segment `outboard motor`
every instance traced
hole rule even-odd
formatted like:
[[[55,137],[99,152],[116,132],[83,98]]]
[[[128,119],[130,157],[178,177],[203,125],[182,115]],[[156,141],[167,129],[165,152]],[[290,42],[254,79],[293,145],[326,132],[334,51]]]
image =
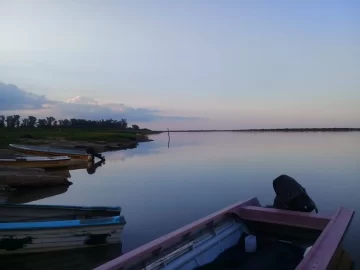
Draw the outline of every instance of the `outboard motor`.
[[[91,160],[94,160],[95,156],[96,157],[102,160],[102,161],[105,160],[105,157],[98,153],[97,153],[93,147],[90,147],[86,149],[86,153],[91,155]]]
[[[273,181],[273,187],[276,194],[274,201],[273,207],[276,208],[286,210],[305,212],[312,212],[314,209],[317,214],[318,210],[315,203],[308,195],[305,189],[294,179],[286,175],[281,175]]]

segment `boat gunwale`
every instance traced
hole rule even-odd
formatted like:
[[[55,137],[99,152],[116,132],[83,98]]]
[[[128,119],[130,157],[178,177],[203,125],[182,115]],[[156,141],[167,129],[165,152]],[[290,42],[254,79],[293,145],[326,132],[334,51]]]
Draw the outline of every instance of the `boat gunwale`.
[[[257,221],[274,224],[285,225],[296,227],[321,230],[322,232],[314,244],[315,249],[318,242],[322,239],[334,239],[333,235],[328,233],[331,222],[338,217],[337,213],[344,210],[341,207],[334,215],[330,217],[318,215],[311,213],[306,213],[262,207],[256,197],[252,197],[254,198],[236,203],[197,220],[183,227],[139,247],[123,255],[95,268],[94,270],[109,270],[122,269],[127,266],[131,266],[146,259],[149,254],[157,254],[174,244],[182,240],[186,235],[199,229],[205,225],[209,224],[230,214],[234,214],[245,221]],[[333,249],[329,248],[324,251],[326,257],[331,259],[334,254]],[[300,269],[308,269],[310,261],[306,258]],[[350,223],[349,219],[343,228],[339,228],[342,233],[342,237]],[[337,247],[342,239],[337,239],[330,243]],[[353,214],[354,210],[346,210]],[[134,262],[129,265],[130,260]]]
[[[45,162],[43,163],[52,162],[65,161],[69,161],[72,159],[68,156],[54,156],[50,157],[30,157],[30,160],[29,157],[20,157],[12,158],[0,159],[0,162],[11,162],[18,163],[23,162],[36,163],[40,163]]]
[[[20,231],[41,230],[62,229],[75,228],[94,227],[98,226],[117,225],[125,225],[126,223],[124,216],[117,215],[117,216],[108,217],[104,218],[105,217],[90,219],[67,220],[59,221],[51,221],[29,222],[18,222],[0,223],[0,234],[4,232],[11,231]]]
[[[45,205],[37,204],[27,204],[7,203],[0,203],[0,208],[3,207],[7,207],[22,208],[26,209],[30,208],[41,209],[50,209],[63,210],[61,209],[67,210],[71,210],[96,211],[105,211],[103,212],[109,211],[109,212],[113,211],[117,211],[121,212],[122,208],[119,206],[84,206],[64,205],[51,205],[43,204]]]

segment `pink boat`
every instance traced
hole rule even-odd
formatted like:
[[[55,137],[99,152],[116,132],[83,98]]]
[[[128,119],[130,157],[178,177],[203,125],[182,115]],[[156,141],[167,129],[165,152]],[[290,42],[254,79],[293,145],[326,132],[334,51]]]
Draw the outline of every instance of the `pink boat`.
[[[96,268],[96,270],[113,270],[117,269],[128,270],[177,269],[186,270],[195,269],[199,270],[218,269],[267,269],[288,270],[292,269],[301,270],[308,269],[314,270],[337,269],[343,253],[341,243],[354,214],[353,210],[341,207],[331,216],[322,216],[311,212],[317,210],[315,205],[306,192],[295,180],[286,176],[281,176],[274,180],[274,188],[277,195],[274,202],[274,207],[279,207],[283,202],[281,209],[262,207],[256,198],[234,204],[185,226],[123,255]],[[275,182],[293,186],[285,192]]]

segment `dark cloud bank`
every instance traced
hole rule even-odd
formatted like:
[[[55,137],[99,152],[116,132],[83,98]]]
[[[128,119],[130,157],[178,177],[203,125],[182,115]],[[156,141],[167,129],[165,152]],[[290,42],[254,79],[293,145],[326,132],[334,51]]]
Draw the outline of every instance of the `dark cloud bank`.
[[[124,118],[132,122],[147,122],[161,120],[184,120],[199,119],[194,117],[168,116],[161,116],[157,114],[162,111],[144,108],[133,108],[120,103],[104,104],[99,104],[90,98],[81,97],[77,97],[67,102],[60,102],[47,99],[44,95],[37,95],[23,90],[12,84],[5,84],[0,82],[0,113],[11,111],[17,114],[21,114],[21,110],[43,110],[45,116],[51,115],[60,118],[71,118],[94,119],[94,120],[111,118],[114,119],[119,119]]]

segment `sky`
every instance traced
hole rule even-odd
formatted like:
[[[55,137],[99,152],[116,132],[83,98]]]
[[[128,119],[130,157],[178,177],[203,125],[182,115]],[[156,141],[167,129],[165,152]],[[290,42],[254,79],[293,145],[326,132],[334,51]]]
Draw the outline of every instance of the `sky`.
[[[96,119],[107,118],[127,118],[129,122],[155,129],[222,129],[308,127],[360,127],[360,1],[335,1],[227,0],[187,0],[179,1],[151,0],[70,0],[56,1],[26,0],[0,0],[0,114],[40,115],[52,115],[59,118],[68,117]]]

